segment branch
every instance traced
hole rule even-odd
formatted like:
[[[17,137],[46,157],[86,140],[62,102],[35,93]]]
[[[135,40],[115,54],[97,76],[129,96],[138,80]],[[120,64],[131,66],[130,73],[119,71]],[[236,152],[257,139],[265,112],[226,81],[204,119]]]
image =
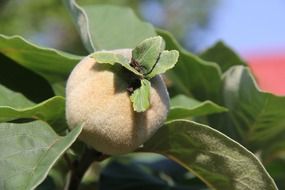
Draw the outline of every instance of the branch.
[[[107,156],[93,149],[86,148],[85,152],[83,154],[80,159],[81,160],[75,160],[72,164],[71,170],[68,175],[67,178],[66,184],[64,189],[67,190],[78,190],[82,179],[85,173],[88,169],[91,164],[95,161],[101,161],[108,157]]]

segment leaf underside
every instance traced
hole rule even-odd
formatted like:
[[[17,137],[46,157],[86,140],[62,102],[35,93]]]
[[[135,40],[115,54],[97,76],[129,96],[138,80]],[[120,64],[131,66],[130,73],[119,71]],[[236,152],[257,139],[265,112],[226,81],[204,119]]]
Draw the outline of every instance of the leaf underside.
[[[41,121],[34,121],[34,122],[18,124],[12,123],[0,123],[0,153],[1,151],[0,160],[0,189],[10,190],[19,189],[28,190],[33,189],[43,181],[51,168],[58,158],[67,150],[80,134],[82,127],[78,127],[73,130],[67,135],[63,137],[59,136],[53,131],[49,125]]]
[[[159,153],[164,155],[175,161],[190,171],[204,181],[210,188],[222,190],[226,189],[239,190],[261,190],[259,189],[273,190],[277,189],[275,184],[260,162],[253,154],[243,147],[223,134],[205,125],[202,125],[194,122],[183,120],[175,120],[165,124],[158,131],[144,146],[143,151]]]

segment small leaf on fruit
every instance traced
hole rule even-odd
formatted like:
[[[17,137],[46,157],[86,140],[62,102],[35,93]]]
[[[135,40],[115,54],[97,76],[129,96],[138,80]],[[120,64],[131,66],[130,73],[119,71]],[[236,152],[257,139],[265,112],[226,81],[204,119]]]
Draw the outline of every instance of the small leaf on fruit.
[[[155,65],[153,69],[147,76],[147,78],[151,78],[159,74],[161,74],[174,67],[178,60],[179,54],[179,52],[175,50],[170,50],[172,51],[163,51],[160,55],[158,61]]]
[[[148,80],[144,79],[142,79],[141,82],[141,86],[133,92],[133,93],[130,97],[131,100],[133,104],[134,111],[139,112],[143,112],[147,110],[149,108],[150,104],[150,90],[151,84]]]
[[[96,52],[91,56],[97,61],[95,62],[102,63],[107,63],[113,65],[116,63],[127,64],[130,62],[127,58],[119,54],[117,54],[109,52]]]
[[[144,74],[148,74],[153,68],[156,63],[158,58],[159,58],[160,53],[164,50],[164,42],[162,38],[163,37],[157,36],[155,37],[149,38],[143,41],[137,46],[133,49],[132,54],[132,59],[140,65],[142,69],[140,72]]]
[[[116,63],[120,64],[121,65],[130,71],[139,76],[144,76],[140,73],[129,64],[130,62],[130,60],[124,56],[119,54],[117,54],[110,52],[105,51],[107,52],[101,51],[103,52],[95,52],[92,56],[96,61],[98,63],[104,63],[114,65]]]

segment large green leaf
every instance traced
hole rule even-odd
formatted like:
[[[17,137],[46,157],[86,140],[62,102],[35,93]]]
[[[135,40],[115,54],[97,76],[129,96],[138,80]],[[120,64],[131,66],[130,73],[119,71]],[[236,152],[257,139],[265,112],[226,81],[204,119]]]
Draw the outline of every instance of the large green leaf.
[[[64,98],[59,96],[57,96],[43,102],[33,106],[32,107],[20,108],[19,109],[7,106],[0,106],[0,122],[7,121],[9,121],[21,118],[29,118],[38,119],[49,122],[51,124],[61,118],[64,118],[65,102]]]
[[[234,66],[225,73],[224,80],[223,94],[224,104],[230,110],[226,117],[222,117],[221,124],[226,122],[231,125],[232,128],[237,130],[241,139],[242,144],[254,151],[270,148],[283,144],[283,151],[285,147],[284,138],[285,140],[285,97],[277,96],[270,93],[262,92],[258,87],[248,68],[241,66]]]
[[[0,84],[0,122],[9,121],[22,118],[26,118],[37,119],[42,120],[49,123],[49,124],[53,125],[54,129],[58,132],[64,131],[67,127],[65,123],[65,101],[63,97],[57,96],[49,99],[43,102],[36,104],[30,101],[25,97],[22,94],[14,92],[5,87]]]
[[[5,106],[6,107],[21,108],[30,107],[35,105],[35,103],[34,103],[28,99],[23,95],[20,93],[15,92],[11,90],[0,84],[0,105],[1,107]]]
[[[130,8],[124,7],[115,6],[107,5],[95,5],[84,6],[81,8],[76,4],[75,0],[65,0],[65,1],[74,17],[84,43],[90,53],[96,50],[108,50],[124,48],[134,48],[137,44],[145,39],[156,35],[154,28],[149,24],[141,21],[138,18]]]
[[[179,57],[178,62],[173,69],[169,70],[167,73],[170,79],[174,83],[173,87],[178,91],[178,94],[194,95],[195,98],[199,100],[205,100],[209,99],[215,101],[219,100],[220,95],[221,79],[221,70],[217,64],[205,61],[185,50],[177,43],[170,33],[160,30],[158,32],[164,39],[166,43],[166,49],[177,49],[179,52]]]
[[[115,6],[107,5],[99,5],[97,6],[84,6],[83,8],[89,18],[92,18],[92,22],[89,23],[89,29],[91,34],[91,38],[93,42],[96,49],[99,50],[105,49],[108,50],[112,49],[129,48],[134,48],[137,44],[145,39],[156,35],[154,28],[149,24],[140,20],[134,13],[131,8]]]
[[[90,24],[89,18],[85,11],[76,3],[76,0],[65,0],[63,1],[69,10],[72,15],[74,21],[80,34],[82,41],[85,47],[89,52],[93,52],[95,49],[92,39],[91,35]],[[93,22],[93,17],[92,20]]]
[[[0,34],[0,52],[22,66],[27,68],[31,70],[45,78],[52,86],[54,90],[57,95],[64,95],[64,90],[65,82],[74,66],[81,60],[81,57],[69,54],[52,49],[48,48],[43,48],[33,44],[27,41],[19,36],[13,36],[9,37]]]
[[[231,67],[237,65],[243,65],[245,66],[246,64],[236,53],[225,44],[221,41],[219,41],[211,47],[205,51],[201,53],[200,57],[205,60],[215,62],[219,64],[223,72],[224,72],[230,68]]]
[[[206,115],[223,112],[227,111],[227,109],[214,103],[210,101],[205,101],[201,102],[189,97],[182,95],[177,95],[171,99],[170,104],[171,105],[167,120],[182,119],[184,119],[192,117]]]
[[[45,122],[39,121],[34,121],[34,122],[18,124],[12,123],[0,123],[0,153],[1,151],[0,159],[0,189],[11,190],[17,189],[28,190],[33,189],[42,182],[47,175],[49,170],[60,156],[67,150],[80,134],[82,127],[78,127],[73,130],[65,137],[58,136]]]
[[[234,190],[259,190],[263,189],[270,190],[275,190],[277,189],[275,184],[260,162],[253,154],[243,147],[223,134],[205,125],[202,125],[194,122],[182,120],[176,120],[164,124],[158,131],[144,146],[144,150],[150,152],[154,152],[162,154],[177,162],[189,170],[201,179],[212,189],[221,190],[229,189]]]

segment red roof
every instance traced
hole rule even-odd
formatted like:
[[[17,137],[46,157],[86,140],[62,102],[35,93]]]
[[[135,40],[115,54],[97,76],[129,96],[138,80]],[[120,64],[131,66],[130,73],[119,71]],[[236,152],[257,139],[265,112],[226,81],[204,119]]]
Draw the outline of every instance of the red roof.
[[[249,63],[250,67],[254,74],[261,89],[265,91],[271,92],[278,95],[285,95],[285,51],[284,51],[280,53],[267,53],[253,54],[245,56],[245,60]]]

